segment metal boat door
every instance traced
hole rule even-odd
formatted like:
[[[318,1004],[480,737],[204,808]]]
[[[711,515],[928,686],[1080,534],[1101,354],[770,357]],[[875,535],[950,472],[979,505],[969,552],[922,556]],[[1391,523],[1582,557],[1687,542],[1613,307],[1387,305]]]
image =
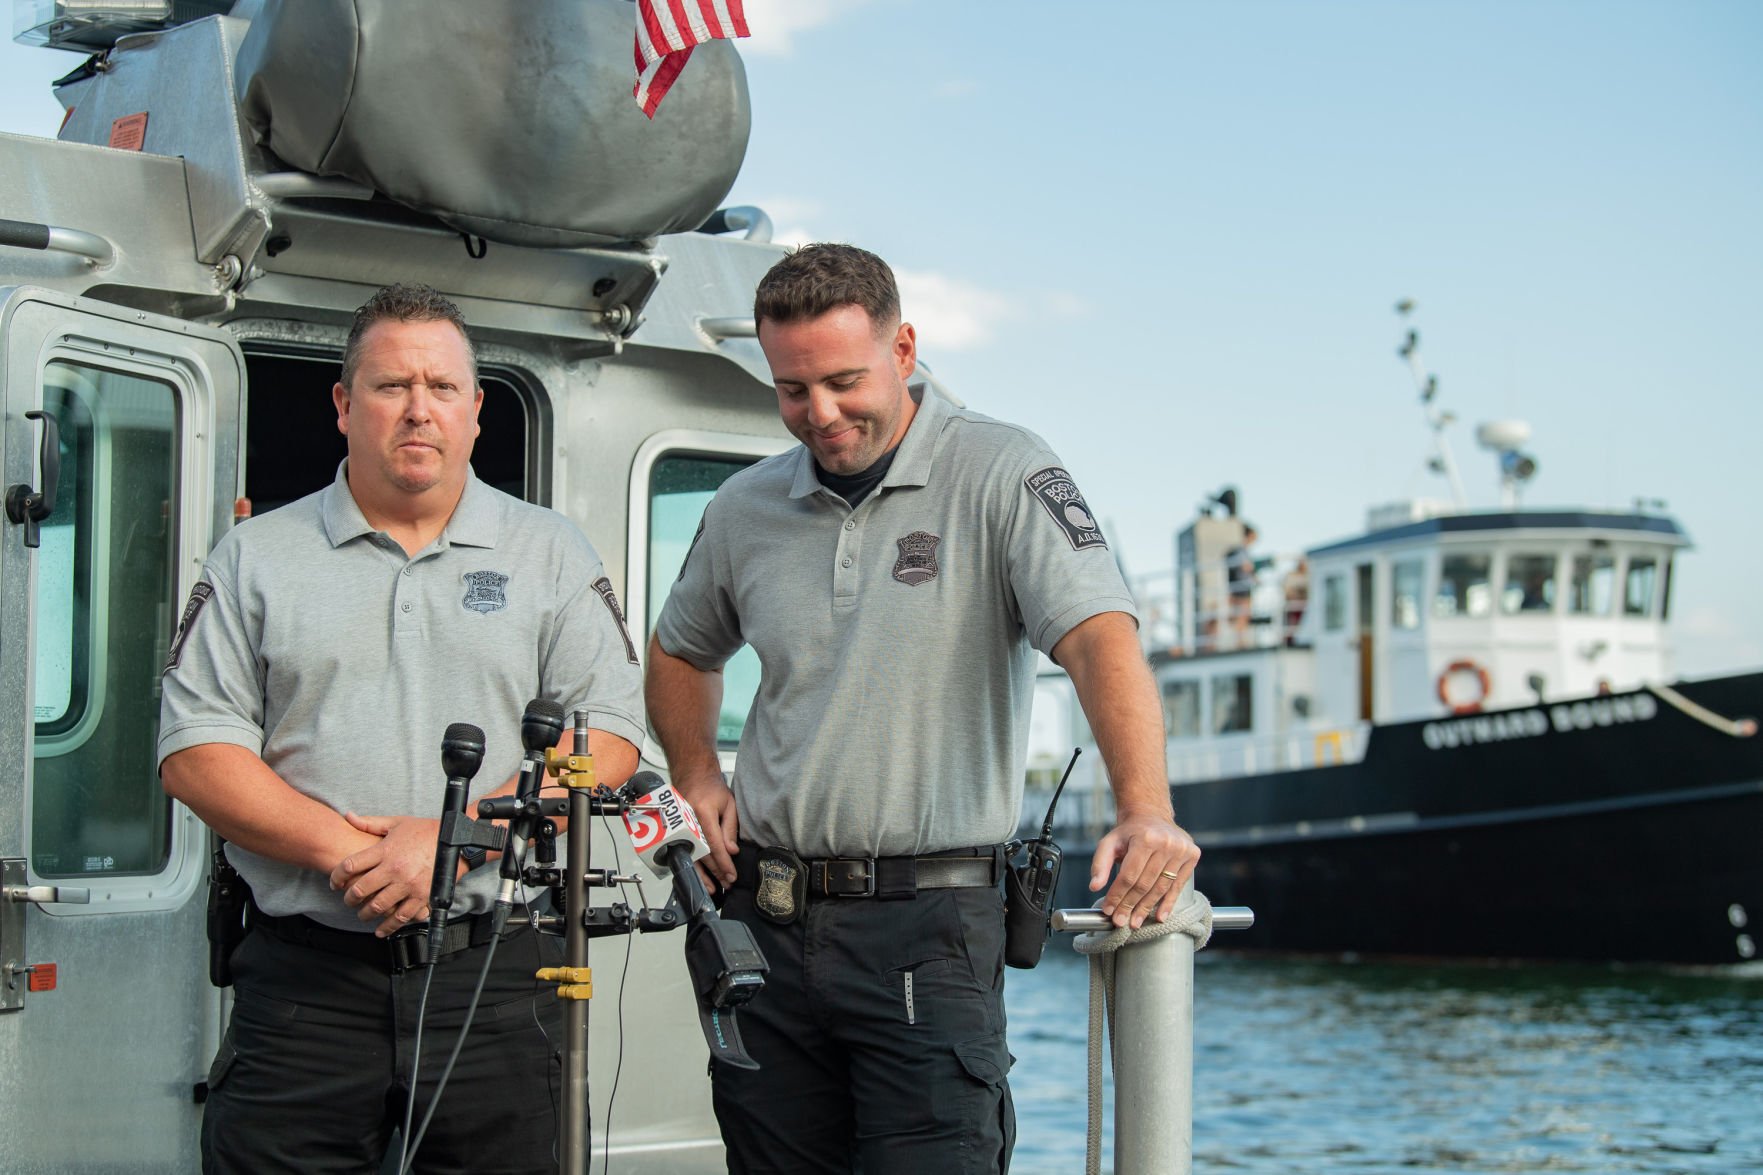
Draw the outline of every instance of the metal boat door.
[[[1374,564],[1367,563],[1356,566],[1356,643],[1358,659],[1358,718],[1362,721],[1372,721],[1375,717],[1375,667],[1377,662]]]
[[[0,287],[0,453],[8,508],[0,532],[0,848],[5,871],[0,927],[0,1171],[188,1171],[196,1169],[197,1084],[204,1076],[220,1027],[220,994],[207,983],[204,933],[206,829],[160,790],[155,768],[160,672],[184,601],[208,551],[229,520],[236,491],[243,365],[237,345],[222,331],[41,289]]]

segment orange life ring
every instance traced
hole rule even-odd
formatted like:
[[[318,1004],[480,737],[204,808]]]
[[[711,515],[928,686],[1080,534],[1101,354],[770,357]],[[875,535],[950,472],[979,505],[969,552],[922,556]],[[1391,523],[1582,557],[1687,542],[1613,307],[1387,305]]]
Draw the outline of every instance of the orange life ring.
[[[1460,659],[1450,663],[1441,673],[1437,681],[1438,700],[1456,714],[1478,713],[1491,692],[1491,679],[1486,669],[1473,660]],[[1479,694],[1472,700],[1458,700],[1451,695],[1448,684],[1453,677],[1461,673],[1474,674],[1479,686]]]

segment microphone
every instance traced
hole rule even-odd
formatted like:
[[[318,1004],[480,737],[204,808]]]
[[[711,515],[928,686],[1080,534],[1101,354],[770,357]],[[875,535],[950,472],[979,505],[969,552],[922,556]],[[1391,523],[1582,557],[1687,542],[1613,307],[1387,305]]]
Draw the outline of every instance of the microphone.
[[[623,817],[638,855],[658,877],[671,878],[674,898],[687,916],[686,966],[698,1003],[701,1025],[713,1058],[743,1069],[760,1068],[745,1049],[734,1013],[762,991],[769,966],[746,924],[720,918],[693,863],[710,852],[692,806],[667,782],[652,771],[633,775],[618,792],[620,800],[646,810],[627,810]]]
[[[519,807],[510,822],[499,874],[501,883],[494,905],[492,924],[495,932],[500,933],[509,917],[520,880],[526,841],[534,835],[540,815],[536,801],[545,769],[546,751],[560,741],[565,723],[565,710],[556,702],[540,698],[528,702],[521,720],[521,740],[526,753],[521,765],[515,798]]]
[[[461,846],[453,834],[464,815],[469,784],[481,765],[485,751],[485,736],[480,728],[465,722],[447,726],[442,743],[442,765],[447,777],[430,898],[429,959],[436,958],[455,893],[456,875]]]
[[[630,807],[623,815],[624,823],[639,857],[658,878],[674,878],[675,870],[670,863],[675,845],[689,849],[688,865],[709,855],[710,849],[694,811],[686,800],[665,780],[655,772],[643,771],[632,776],[619,790],[619,795]]]

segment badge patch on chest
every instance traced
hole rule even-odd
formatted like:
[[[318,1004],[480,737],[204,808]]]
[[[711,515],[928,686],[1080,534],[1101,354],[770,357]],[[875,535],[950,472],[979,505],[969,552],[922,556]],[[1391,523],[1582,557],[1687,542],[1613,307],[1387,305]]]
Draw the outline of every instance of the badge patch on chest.
[[[768,920],[780,925],[791,925],[801,916],[806,896],[806,869],[801,859],[787,849],[768,847],[760,850],[755,905],[758,912]]]
[[[476,571],[463,574],[466,585],[466,592],[462,602],[463,608],[482,614],[486,614],[503,609],[506,605],[505,586],[510,576],[492,571]]]
[[[935,552],[940,542],[940,537],[923,531],[916,531],[897,540],[900,553],[892,572],[893,578],[910,586],[915,586],[939,577],[939,568]]]
[[[1048,467],[1029,474],[1024,480],[1025,486],[1041,503],[1055,522],[1065,534],[1074,550],[1083,550],[1097,547],[1106,549],[1105,539],[1082,496],[1067,471],[1059,467]]]

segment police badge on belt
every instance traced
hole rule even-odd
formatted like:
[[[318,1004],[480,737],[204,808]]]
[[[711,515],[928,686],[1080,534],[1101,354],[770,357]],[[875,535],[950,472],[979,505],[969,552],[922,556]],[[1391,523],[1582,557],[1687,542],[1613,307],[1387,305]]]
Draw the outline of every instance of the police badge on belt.
[[[807,870],[800,858],[785,848],[767,847],[760,850],[758,858],[755,906],[761,916],[778,925],[790,925],[801,917],[805,905],[807,882]]]

